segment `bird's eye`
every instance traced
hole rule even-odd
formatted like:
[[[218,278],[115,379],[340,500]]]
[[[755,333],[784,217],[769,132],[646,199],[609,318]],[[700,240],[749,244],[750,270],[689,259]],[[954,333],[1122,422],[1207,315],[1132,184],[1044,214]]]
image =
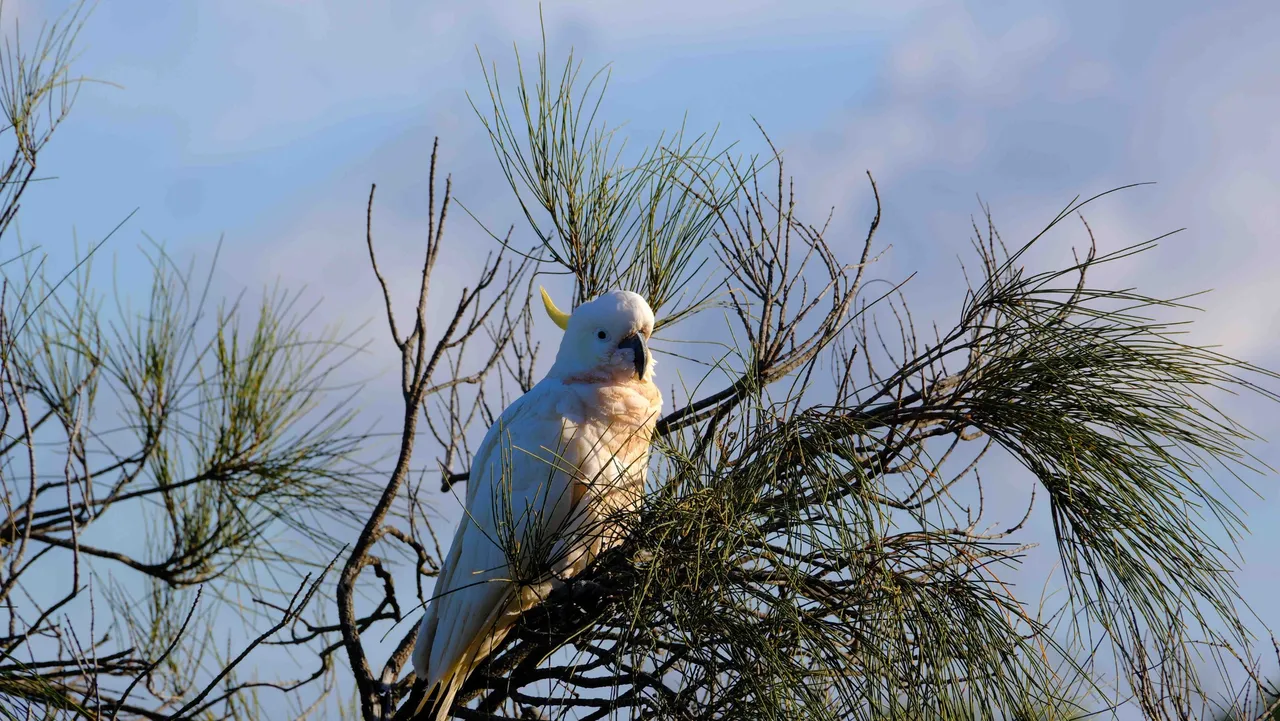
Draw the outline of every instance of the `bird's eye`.
[[[609,334],[605,330],[601,329],[602,330],[597,330],[596,335],[598,339],[603,340],[608,340]]]

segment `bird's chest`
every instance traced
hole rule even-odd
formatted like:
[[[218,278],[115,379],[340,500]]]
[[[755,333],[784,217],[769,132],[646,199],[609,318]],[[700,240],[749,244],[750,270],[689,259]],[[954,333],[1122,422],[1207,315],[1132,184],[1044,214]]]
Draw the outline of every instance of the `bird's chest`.
[[[614,384],[566,384],[557,404],[557,412],[562,420],[562,436],[569,460],[578,470],[580,483],[599,484],[602,478],[616,479],[622,477],[642,480],[654,426],[661,411],[661,399],[655,386],[649,382],[634,381]],[[575,496],[584,492],[580,488]]]

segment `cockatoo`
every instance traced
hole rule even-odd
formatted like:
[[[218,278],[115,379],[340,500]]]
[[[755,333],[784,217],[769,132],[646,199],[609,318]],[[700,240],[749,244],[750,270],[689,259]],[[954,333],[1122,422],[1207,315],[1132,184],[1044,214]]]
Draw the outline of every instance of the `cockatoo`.
[[[622,541],[619,516],[638,507],[645,483],[651,436],[663,404],[659,390],[652,381],[654,365],[646,344],[654,328],[654,313],[641,295],[626,291],[612,290],[578,307],[571,315],[558,310],[545,290],[540,289],[548,315],[565,331],[554,363],[546,377],[506,409],[487,433],[473,456],[463,515],[421,623],[412,656],[415,673],[427,682],[427,702],[435,697],[437,721],[446,720],[453,699],[472,670],[501,643],[520,614],[544,600],[555,585],[583,570],[598,554]]]

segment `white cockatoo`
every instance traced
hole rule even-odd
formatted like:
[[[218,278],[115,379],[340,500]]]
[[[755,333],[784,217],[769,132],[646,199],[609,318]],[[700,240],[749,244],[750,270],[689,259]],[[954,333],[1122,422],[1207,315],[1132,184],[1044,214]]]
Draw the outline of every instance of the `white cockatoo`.
[[[558,310],[544,290],[540,291],[548,313],[564,331],[556,359],[547,376],[507,408],[489,430],[474,455],[466,491],[465,509],[419,629],[412,659],[417,676],[427,681],[427,702],[435,698],[438,721],[446,719],[454,697],[472,670],[503,640],[518,616],[547,597],[554,585],[577,574],[601,552],[623,540],[618,517],[639,505],[645,482],[651,436],[662,407],[660,391],[652,381],[654,364],[646,346],[656,319],[644,297],[628,291],[613,290],[579,306],[571,315]]]

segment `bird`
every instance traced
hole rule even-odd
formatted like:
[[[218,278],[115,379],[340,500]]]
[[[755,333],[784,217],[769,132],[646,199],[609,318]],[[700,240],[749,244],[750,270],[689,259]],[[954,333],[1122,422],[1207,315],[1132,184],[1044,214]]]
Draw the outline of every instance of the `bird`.
[[[546,376],[504,410],[490,428],[474,454],[466,491],[464,512],[420,624],[412,655],[413,670],[427,688],[418,715],[435,698],[436,721],[447,720],[453,700],[471,672],[502,642],[520,615],[544,600],[553,589],[582,571],[601,553],[625,539],[625,516],[639,507],[644,490],[653,431],[662,408],[662,395],[653,381],[655,363],[647,347],[656,322],[653,311],[641,294],[614,289],[578,306],[571,314],[559,310],[545,289],[539,288],[546,312],[564,332],[554,363]]]

